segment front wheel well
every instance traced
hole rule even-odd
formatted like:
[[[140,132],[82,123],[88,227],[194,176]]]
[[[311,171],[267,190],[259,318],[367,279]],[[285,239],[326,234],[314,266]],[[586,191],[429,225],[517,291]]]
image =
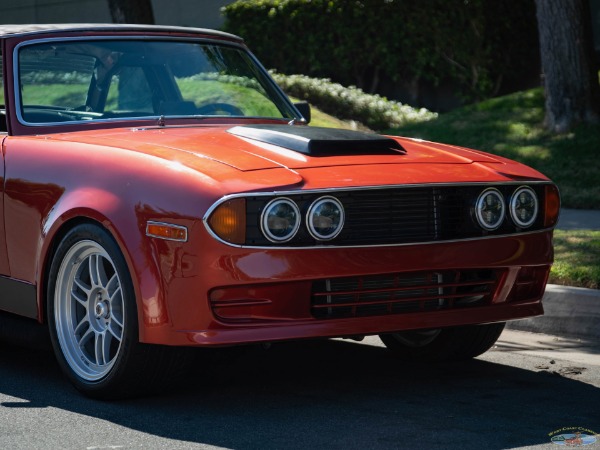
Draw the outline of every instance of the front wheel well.
[[[112,237],[112,233],[99,221],[86,217],[75,217],[63,223],[53,236],[43,261],[42,277],[40,281],[38,301],[38,321],[47,325],[46,308],[46,304],[48,297],[48,282],[51,265],[59,245],[68,232],[77,226],[85,224],[95,225],[104,228]]]

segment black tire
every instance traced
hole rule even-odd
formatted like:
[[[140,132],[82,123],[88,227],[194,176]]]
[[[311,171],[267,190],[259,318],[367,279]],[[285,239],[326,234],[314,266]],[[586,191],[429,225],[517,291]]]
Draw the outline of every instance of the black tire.
[[[505,323],[494,323],[492,324],[463,326],[443,329],[406,331],[380,335],[380,338],[389,350],[402,359],[413,361],[459,361],[473,358],[484,353],[492,347],[503,331]]]
[[[139,339],[136,301],[132,281],[124,258],[115,241],[105,229],[95,224],[82,224],[71,229],[61,241],[53,258],[49,274],[47,296],[47,316],[51,341],[59,366],[78,390],[89,397],[107,400],[124,398],[146,394],[162,387],[166,376],[177,369],[185,360],[178,356],[176,349],[139,343]]]

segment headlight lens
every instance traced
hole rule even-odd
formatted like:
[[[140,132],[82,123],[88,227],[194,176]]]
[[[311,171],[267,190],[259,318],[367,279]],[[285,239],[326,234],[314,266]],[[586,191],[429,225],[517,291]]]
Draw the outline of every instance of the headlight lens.
[[[298,206],[291,200],[287,198],[279,198],[273,200],[267,204],[262,213],[261,218],[261,229],[265,237],[272,242],[279,243],[288,241],[294,237],[300,225],[300,212]]]
[[[521,187],[514,192],[510,202],[510,210],[513,221],[519,226],[523,228],[527,228],[533,224],[537,217],[538,211],[538,200],[534,191],[528,187]]]
[[[306,221],[309,232],[315,239],[323,241],[335,238],[341,231],[343,227],[345,218],[343,206],[339,200],[333,197],[322,197],[313,202],[308,211]]]
[[[476,204],[476,215],[479,225],[483,228],[490,231],[497,229],[503,222],[505,215],[505,203],[502,194],[497,189],[491,188],[482,192],[478,198]]]

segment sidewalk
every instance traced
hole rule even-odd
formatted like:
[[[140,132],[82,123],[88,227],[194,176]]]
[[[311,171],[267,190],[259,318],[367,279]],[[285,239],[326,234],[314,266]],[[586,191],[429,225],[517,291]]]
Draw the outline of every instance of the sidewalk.
[[[554,285],[547,285],[543,301],[545,312],[544,316],[509,322],[507,328],[517,330],[556,335],[577,338],[600,338],[600,290]],[[562,209],[557,228],[565,230],[587,229],[600,230],[600,210],[580,210]]]
[[[557,227],[558,229],[567,230],[585,229],[600,230],[600,210],[586,210],[562,209]]]

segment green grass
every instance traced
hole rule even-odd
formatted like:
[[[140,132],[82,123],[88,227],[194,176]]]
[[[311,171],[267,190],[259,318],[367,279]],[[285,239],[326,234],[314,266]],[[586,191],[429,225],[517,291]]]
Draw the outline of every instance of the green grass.
[[[522,162],[540,171],[557,183],[561,192],[562,206],[567,208],[600,209],[600,125],[580,125],[570,132],[556,135],[547,131],[543,128],[544,110],[544,101],[542,89],[533,89],[489,100],[457,109],[448,113],[440,114],[438,118],[425,122],[407,125],[387,132],[393,134],[415,137],[483,150]]]
[[[552,269],[549,281],[551,283],[600,289],[600,231],[584,230],[556,230],[554,235],[555,263]]]

